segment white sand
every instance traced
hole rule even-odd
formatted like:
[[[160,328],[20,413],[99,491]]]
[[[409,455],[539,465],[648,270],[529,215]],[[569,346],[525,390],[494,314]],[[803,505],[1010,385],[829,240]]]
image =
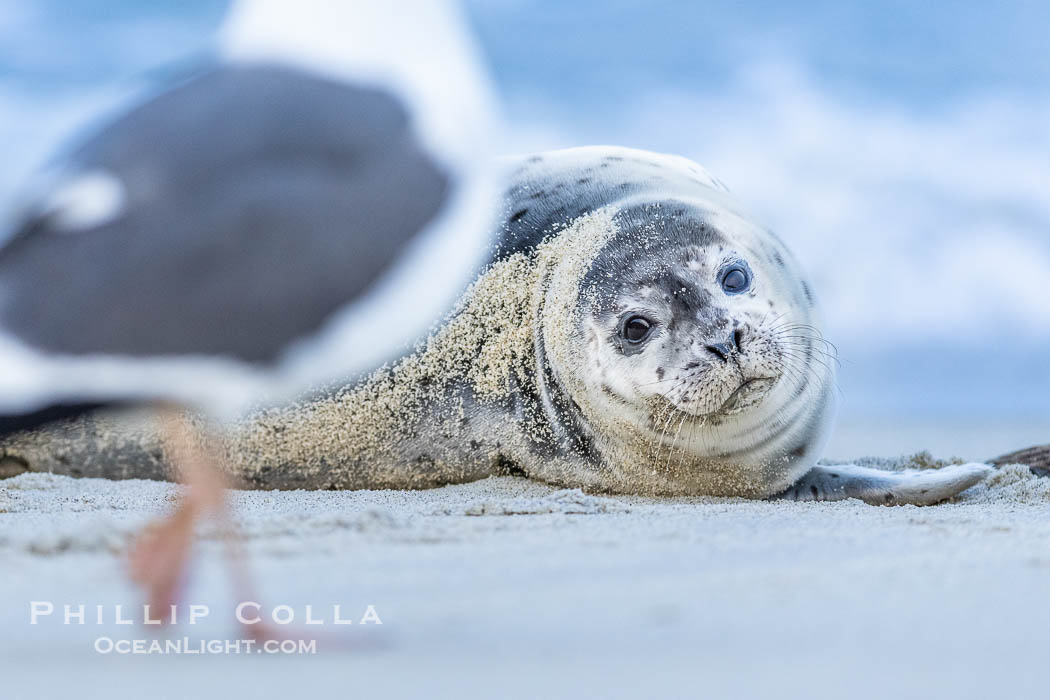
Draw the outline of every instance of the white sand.
[[[825,504],[703,499],[599,498],[508,477],[420,492],[239,492],[235,499],[264,603],[292,605],[301,621],[306,603],[329,624],[308,628],[319,638],[317,655],[101,656],[91,648],[96,637],[151,638],[141,625],[112,625],[113,605],[136,606],[139,599],[123,578],[121,553],[131,532],[171,503],[174,486],[148,481],[107,482],[28,473],[0,484],[0,698],[61,697],[312,697],[322,689],[342,696],[535,697],[546,691],[560,696],[847,697],[1045,697],[1050,629],[1050,483],[1012,466],[948,505],[882,508],[851,501]],[[214,525],[208,525],[186,602],[211,605],[209,618],[196,626],[180,624],[172,637],[237,638],[230,590]],[[97,604],[104,605],[109,624],[60,625],[62,603],[86,603],[90,624]],[[331,605],[356,619],[372,603],[385,624],[372,627],[331,625]],[[51,600],[59,610],[34,627],[29,624],[29,600]]]

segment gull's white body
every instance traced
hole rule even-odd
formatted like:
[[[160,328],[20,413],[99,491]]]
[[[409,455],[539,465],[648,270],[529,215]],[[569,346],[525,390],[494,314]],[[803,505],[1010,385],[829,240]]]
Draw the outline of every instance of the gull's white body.
[[[0,326],[0,414],[26,412],[53,403],[161,398],[206,408],[215,415],[235,416],[253,403],[284,400],[308,386],[360,374],[399,354],[426,331],[468,282],[488,244],[497,175],[488,165],[494,134],[494,99],[471,37],[454,5],[440,0],[412,0],[400,3],[248,0],[235,3],[218,37],[218,53],[228,65],[285,65],[358,86],[372,86],[396,96],[408,110],[414,134],[455,184],[441,210],[364,293],[339,311],[314,335],[291,340],[278,365],[263,368],[231,357],[189,353],[166,356],[43,353]],[[91,235],[91,228],[121,218],[125,185],[106,172],[59,168],[50,172],[34,204],[65,236]],[[61,293],[42,284],[40,294]],[[0,309],[4,303],[4,288],[0,284]],[[160,308],[155,323],[165,322]]]

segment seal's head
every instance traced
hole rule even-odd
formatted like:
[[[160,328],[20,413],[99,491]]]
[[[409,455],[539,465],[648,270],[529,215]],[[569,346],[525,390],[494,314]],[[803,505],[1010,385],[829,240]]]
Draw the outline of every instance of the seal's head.
[[[834,412],[834,357],[821,335],[813,296],[790,252],[774,234],[754,222],[717,179],[685,158],[615,147],[587,147],[534,155],[518,165],[509,194],[501,254],[527,250],[538,238],[545,271],[536,346],[540,395],[557,433],[573,439],[614,473],[601,475],[600,483],[635,492],[693,493],[758,496],[782,491],[813,464],[823,446]]]
[[[834,383],[834,362],[816,325],[813,296],[787,249],[774,235],[734,211],[721,195],[708,197],[634,200],[615,207],[613,230],[581,280],[576,330],[580,352],[576,373],[587,399],[578,402],[590,422],[607,423],[600,431],[628,437],[622,459],[639,461],[642,470],[669,481],[671,490],[753,493],[771,493],[790,484],[814,460],[826,434]],[[715,488],[701,487],[713,478],[721,483]]]
[[[589,348],[593,378],[602,382],[600,390],[631,405],[646,405],[655,413],[665,408],[714,421],[758,407],[776,385],[796,368],[793,360],[812,350],[806,341],[819,338],[809,323],[811,303],[800,275],[788,270],[787,254],[777,240],[742,219],[693,203],[674,200],[626,206],[614,217],[619,231],[596,257],[582,284],[586,305],[581,320]]]

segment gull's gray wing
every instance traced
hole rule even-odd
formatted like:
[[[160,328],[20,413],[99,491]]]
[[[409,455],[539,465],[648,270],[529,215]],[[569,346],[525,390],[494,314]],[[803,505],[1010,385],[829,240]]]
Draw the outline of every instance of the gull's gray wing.
[[[130,355],[216,354],[263,362],[274,360],[290,341],[316,330],[340,306],[364,293],[445,203],[453,183],[414,137],[409,115],[398,100],[382,90],[334,82],[297,70],[266,65],[222,67],[195,77],[143,104],[99,132],[62,163],[59,176],[0,251],[0,327],[26,344],[52,352]]]

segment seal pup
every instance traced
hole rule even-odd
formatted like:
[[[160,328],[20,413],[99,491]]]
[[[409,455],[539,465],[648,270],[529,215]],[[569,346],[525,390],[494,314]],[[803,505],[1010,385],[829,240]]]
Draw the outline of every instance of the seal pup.
[[[229,469],[248,486],[260,488],[426,488],[507,473],[595,491],[659,495],[705,495],[832,500],[856,496],[870,503],[936,503],[970,486],[989,473],[987,465],[963,465],[913,474],[886,472],[854,466],[815,467],[833,422],[836,396],[834,352],[821,336],[814,295],[789,250],[772,232],[754,223],[718,180],[685,158],[614,147],[586,147],[540,154],[516,161],[505,198],[504,216],[489,263],[437,330],[406,357],[360,383],[316,395],[289,406],[264,410],[231,429],[224,445]],[[163,473],[164,456],[146,431],[117,430],[107,423],[79,421],[51,432],[47,439],[8,444],[3,451],[40,470],[73,463],[88,475]]]

